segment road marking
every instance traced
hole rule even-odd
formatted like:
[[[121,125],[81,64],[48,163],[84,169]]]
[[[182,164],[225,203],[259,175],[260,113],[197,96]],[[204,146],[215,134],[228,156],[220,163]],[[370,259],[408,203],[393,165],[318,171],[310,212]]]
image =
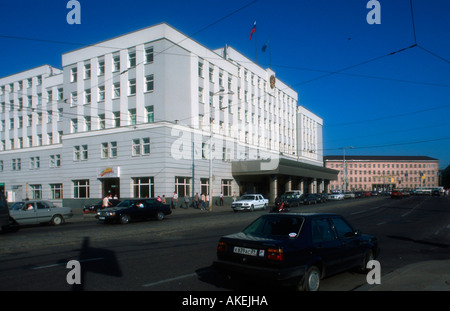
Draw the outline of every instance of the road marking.
[[[386,224],[386,222],[384,221],[376,224],[378,226]]]
[[[61,263],[53,264],[49,265],[33,267],[32,270],[36,270],[50,268],[59,266],[63,266],[67,265],[67,262],[63,262]],[[80,263],[92,261],[99,261],[105,259],[102,257],[97,257],[99,258],[94,258],[82,260],[79,261]]]
[[[354,212],[350,214],[352,215],[360,214],[365,212],[367,211],[365,211],[357,211],[359,212]]]
[[[149,287],[165,283],[182,279],[196,276],[199,274],[197,273],[190,273],[192,274],[188,274],[176,277],[170,278],[163,280],[151,283],[148,283],[141,286],[145,287]]]

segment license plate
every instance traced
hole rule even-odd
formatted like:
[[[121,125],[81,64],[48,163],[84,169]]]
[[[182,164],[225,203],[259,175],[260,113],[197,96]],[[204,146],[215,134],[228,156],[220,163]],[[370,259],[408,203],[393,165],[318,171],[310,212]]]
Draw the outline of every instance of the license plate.
[[[103,216],[99,217],[99,220],[105,220],[107,218],[105,217],[101,217]]]
[[[239,254],[247,255],[252,256],[257,256],[257,249],[253,249],[240,247],[234,247],[233,252]]]

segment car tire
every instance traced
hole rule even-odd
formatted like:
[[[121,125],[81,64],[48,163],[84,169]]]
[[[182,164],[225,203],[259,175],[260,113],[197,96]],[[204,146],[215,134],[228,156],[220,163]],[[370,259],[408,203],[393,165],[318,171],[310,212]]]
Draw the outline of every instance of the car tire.
[[[320,287],[320,285],[321,273],[319,268],[315,266],[310,266],[312,267],[309,267],[304,276],[298,285],[298,290],[303,291],[318,291]]]
[[[158,212],[156,216],[157,220],[161,221],[162,220],[164,219],[164,213],[162,212]]]
[[[130,219],[130,217],[128,215],[124,214],[120,216],[120,222],[121,224],[125,224],[129,223]]]
[[[253,206],[252,204],[250,209],[252,213],[254,210],[254,205]]]
[[[54,215],[51,220],[51,224],[55,226],[60,225],[64,223],[64,218],[60,215]]]
[[[371,251],[370,249],[364,258],[362,264],[358,269],[359,272],[365,274],[371,269],[369,269],[367,267],[367,263],[372,260],[374,259],[373,253],[372,249]]]

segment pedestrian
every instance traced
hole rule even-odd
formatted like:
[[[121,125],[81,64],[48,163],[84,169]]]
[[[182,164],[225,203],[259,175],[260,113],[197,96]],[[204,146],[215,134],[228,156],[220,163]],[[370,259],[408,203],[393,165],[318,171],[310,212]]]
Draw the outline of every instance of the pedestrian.
[[[194,195],[193,204],[194,208],[198,209],[199,207],[199,196],[198,192]]]
[[[237,201],[237,197],[236,192],[233,192],[233,202]]]
[[[204,210],[205,208],[205,199],[206,201],[205,195],[203,192],[201,195],[200,204],[201,210]]]
[[[158,194],[157,199],[157,201],[160,203],[162,203],[162,200],[160,196]]]
[[[221,192],[219,196],[220,200],[219,203],[220,201],[220,206],[223,206],[223,202],[224,198],[223,197],[223,193]]]
[[[172,198],[172,209],[175,209],[178,203],[178,196],[176,191],[175,191]]]
[[[110,204],[109,200],[109,196],[105,196],[102,202],[102,208],[107,208]]]
[[[189,204],[189,200],[190,202],[189,197],[187,194],[184,196],[185,208],[186,209],[187,209]]]
[[[209,203],[210,199],[209,194],[206,194],[205,202],[206,204],[206,209],[209,209],[210,203],[210,201]]]
[[[167,204],[166,201],[165,195],[163,195],[162,198],[162,204]]]

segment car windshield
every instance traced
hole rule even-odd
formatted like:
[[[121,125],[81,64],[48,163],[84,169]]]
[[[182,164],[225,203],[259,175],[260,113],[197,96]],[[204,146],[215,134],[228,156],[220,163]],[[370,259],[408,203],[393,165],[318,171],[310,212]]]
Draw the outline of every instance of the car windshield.
[[[304,220],[303,217],[297,216],[289,216],[285,215],[281,216],[277,215],[267,215],[259,218],[243,230],[243,233],[251,235],[254,235],[266,237],[274,236],[289,237],[297,237],[299,233]]]
[[[241,200],[254,200],[255,196],[249,195],[243,195],[245,196],[241,196],[240,199]]]

